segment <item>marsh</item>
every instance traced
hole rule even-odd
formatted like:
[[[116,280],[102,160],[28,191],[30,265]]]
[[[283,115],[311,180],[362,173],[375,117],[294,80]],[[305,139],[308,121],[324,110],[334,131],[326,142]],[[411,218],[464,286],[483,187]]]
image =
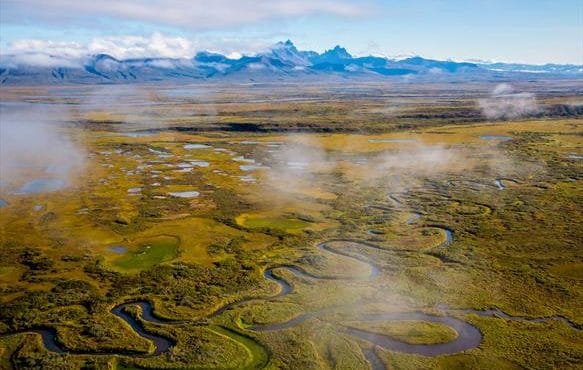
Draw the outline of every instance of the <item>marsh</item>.
[[[318,93],[310,87],[295,86],[318,96],[309,102],[279,99],[264,112],[253,100],[287,93],[278,86],[204,86],[215,103],[214,113],[233,123],[269,115],[269,130],[229,131],[205,119],[202,131],[200,117],[190,115],[165,117],[146,132],[134,122],[156,110],[189,111],[210,103],[201,92],[189,97],[182,86],[175,95],[169,86],[149,104],[143,104],[144,92],[135,92],[137,105],[124,103],[123,111],[133,110],[133,121],[104,122],[102,116],[122,109],[94,113],[83,101],[61,90],[34,98],[45,105],[65,98],[78,108],[44,116],[42,124],[25,131],[38,142],[39,156],[10,152],[11,158],[40,166],[10,168],[19,178],[2,185],[0,270],[1,302],[0,364],[10,363],[14,355],[27,360],[39,353],[77,368],[95,359],[108,366],[158,368],[196,363],[210,367],[297,367],[308,362],[319,368],[342,362],[345,368],[366,368],[375,364],[398,368],[443,368],[455,364],[488,369],[493,358],[528,368],[548,360],[567,369],[582,358],[579,298],[581,292],[580,231],[581,162],[572,157],[581,150],[581,121],[569,118],[519,119],[491,122],[446,122],[439,118],[399,119],[395,112],[379,131],[377,111],[402,92],[393,86],[363,84],[357,96],[343,91],[340,85]],[[443,109],[429,90],[419,88],[423,111]],[[476,104],[466,99],[474,87],[457,85],[450,93],[458,104]],[[34,90],[2,90],[3,99],[16,102],[34,95]],[[284,113],[296,111],[298,104],[312,113],[302,116],[303,131]],[[76,96],[96,94],[91,86],[77,88]],[[544,105],[544,89],[556,89],[556,83],[539,86]],[[65,143],[62,150],[45,150],[54,143]],[[48,133],[49,142],[34,137]],[[359,118],[350,114],[359,105]],[[399,88],[416,91],[413,85]]]

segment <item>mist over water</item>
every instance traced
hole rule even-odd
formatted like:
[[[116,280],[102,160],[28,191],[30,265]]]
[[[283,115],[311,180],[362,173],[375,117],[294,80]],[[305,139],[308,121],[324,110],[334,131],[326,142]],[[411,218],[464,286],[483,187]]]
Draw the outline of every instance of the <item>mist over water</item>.
[[[272,169],[268,174],[268,183],[278,189],[284,192],[292,192],[298,188],[312,184],[316,179],[316,172],[318,167],[324,166],[330,164],[330,159],[325,151],[316,140],[306,135],[291,135],[278,152],[276,158],[277,162],[273,165]]]
[[[462,163],[459,157],[463,155],[459,150],[436,144],[432,145],[420,143],[410,143],[401,148],[384,152],[374,156],[371,161],[371,166],[363,179],[367,182],[376,181],[382,178],[389,191],[404,191],[416,185],[421,179],[437,177],[455,171],[459,171],[458,167]]]
[[[399,147],[391,147],[371,153],[357,153],[357,141],[361,139],[357,136],[349,137],[343,144],[343,149],[349,152],[355,150],[350,157],[342,158],[332,151],[326,151],[316,137],[311,137],[307,135],[294,135],[285,143],[277,154],[277,163],[273,166],[268,178],[270,185],[284,191],[291,191],[300,185],[315,186],[320,185],[324,188],[326,184],[318,184],[318,173],[325,172],[329,173],[351,163],[352,168],[350,172],[351,180],[366,186],[376,186],[380,184],[389,191],[404,191],[413,187],[425,178],[436,178],[451,173],[458,173],[475,165],[475,161],[470,159],[470,153],[459,148],[436,144],[426,144],[414,141],[399,143]]]
[[[52,191],[64,186],[70,185],[73,174],[80,172],[85,166],[85,150],[68,135],[65,123],[69,118],[69,113],[66,109],[56,106],[29,104],[0,105],[0,186],[3,190],[18,191],[19,187],[24,192],[33,192]]]
[[[123,124],[122,129],[143,128],[147,127],[150,121],[155,121],[159,118],[153,107],[158,100],[156,93],[152,89],[143,87],[137,87],[129,85],[114,85],[110,86],[100,86],[87,91],[82,95],[78,101],[77,107],[80,118],[95,122]]]

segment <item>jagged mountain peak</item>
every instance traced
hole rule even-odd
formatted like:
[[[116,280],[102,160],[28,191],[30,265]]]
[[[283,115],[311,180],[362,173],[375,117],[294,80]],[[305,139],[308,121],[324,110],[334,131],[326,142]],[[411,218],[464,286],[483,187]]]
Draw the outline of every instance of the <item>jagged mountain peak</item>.
[[[310,58],[314,56],[314,52],[299,51],[296,47],[290,39],[284,42],[280,42],[276,43],[272,49],[268,53],[264,54],[269,57],[273,58],[285,64],[291,64],[303,67],[307,66],[311,64]]]
[[[119,60],[115,58],[108,54],[104,53],[100,53],[93,55],[91,59],[95,62],[108,61],[119,62]]]
[[[339,45],[337,45],[332,49],[326,50],[325,52],[312,58],[312,62],[315,64],[319,64],[340,65],[345,64],[352,59],[352,55],[349,54],[347,50]]]
[[[289,39],[285,41],[280,41],[275,44],[275,48],[283,48],[297,50],[297,49],[294,43]]]
[[[323,54],[333,55],[339,58],[344,59],[348,59],[352,58],[352,56],[345,48],[340,46],[341,45],[336,45],[333,49],[329,50],[328,50]]]
[[[352,76],[389,76],[416,75],[428,78],[482,78],[523,75],[529,78],[544,73],[545,77],[582,75],[583,71],[580,66],[560,65],[528,66],[530,65],[498,63],[491,64],[459,62],[451,60],[441,61],[415,56],[404,59],[391,59],[375,56],[354,57],[343,47],[339,45],[320,54],[314,51],[299,50],[290,39],[276,43],[265,52],[252,56],[242,56],[236,60],[219,53],[200,51],[192,58],[177,59],[158,57],[122,59],[103,53],[75,59],[64,55],[52,55],[48,58],[37,58],[33,55],[2,55],[0,62],[0,84],[79,83],[161,81],[165,80],[184,81],[224,77],[246,79],[301,78],[332,75],[346,78]],[[39,60],[45,61],[45,65],[37,64]]]

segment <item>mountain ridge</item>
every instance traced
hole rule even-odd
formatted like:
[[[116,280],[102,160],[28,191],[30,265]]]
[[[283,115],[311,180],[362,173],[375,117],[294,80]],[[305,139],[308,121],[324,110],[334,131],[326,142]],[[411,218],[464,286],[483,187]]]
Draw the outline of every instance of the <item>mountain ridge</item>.
[[[305,78],[380,78],[411,77],[436,80],[468,78],[524,78],[541,76],[553,78],[583,77],[583,67],[575,65],[548,64],[544,65],[532,65],[516,63],[484,63],[458,62],[450,60],[442,61],[415,56],[399,60],[376,56],[353,56],[346,49],[339,45],[322,53],[298,50],[291,40],[286,40],[261,53],[254,55],[246,55],[233,59],[219,53],[200,51],[191,58],[174,58],[154,57],[121,59],[102,53],[90,56],[78,61],[59,55],[45,55],[45,65],[36,65],[22,60],[22,55],[2,55],[0,62],[0,84],[10,84],[109,83],[123,83],[169,81],[180,81],[185,82],[220,78],[250,80],[292,79]]]

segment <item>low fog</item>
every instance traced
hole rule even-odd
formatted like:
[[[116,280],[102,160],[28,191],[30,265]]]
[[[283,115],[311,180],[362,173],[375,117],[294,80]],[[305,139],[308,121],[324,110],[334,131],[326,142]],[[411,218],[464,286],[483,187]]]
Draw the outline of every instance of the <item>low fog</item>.
[[[349,171],[351,180],[366,186],[381,186],[391,192],[404,191],[413,187],[421,180],[427,178],[433,178],[453,173],[459,173],[475,166],[475,162],[470,159],[470,153],[460,148],[434,144],[426,144],[415,141],[397,144],[384,150],[369,154],[355,152],[348,157],[338,157],[337,153],[323,149],[317,139],[306,135],[296,135],[284,144],[276,156],[277,161],[268,174],[269,185],[285,192],[292,192],[295,188],[305,186],[316,186],[327,187],[324,183],[319,184],[317,174],[325,172],[330,173],[337,169],[350,167]],[[358,137],[352,141],[344,143],[344,150],[350,151],[351,147],[356,148]]]
[[[19,187],[25,182],[37,179],[56,179],[61,180],[66,184],[70,184],[73,174],[83,169],[85,160],[85,153],[81,146],[74,142],[72,138],[67,135],[65,124],[69,116],[67,110],[43,105],[25,104],[0,106],[0,175],[2,188],[10,188]]]
[[[484,116],[490,119],[513,119],[534,114],[538,112],[539,108],[537,104],[536,97],[531,93],[524,93],[516,92],[513,86],[503,83],[496,86],[488,98],[480,99],[478,104]]]
[[[277,161],[268,173],[268,183],[278,189],[285,193],[292,192],[298,188],[307,186],[316,180],[316,171],[323,166],[329,166],[330,162],[326,152],[320,147],[316,139],[314,139],[307,135],[296,135],[291,137],[278,151],[276,157]]]
[[[120,131],[133,131],[163,129],[173,126],[184,124],[185,119],[187,123],[205,123],[214,122],[216,111],[214,104],[214,93],[204,88],[189,86],[181,88],[150,87],[126,85],[113,85],[93,88],[84,95],[80,97],[77,105],[80,118],[94,122],[113,123],[117,124],[116,129]]]

